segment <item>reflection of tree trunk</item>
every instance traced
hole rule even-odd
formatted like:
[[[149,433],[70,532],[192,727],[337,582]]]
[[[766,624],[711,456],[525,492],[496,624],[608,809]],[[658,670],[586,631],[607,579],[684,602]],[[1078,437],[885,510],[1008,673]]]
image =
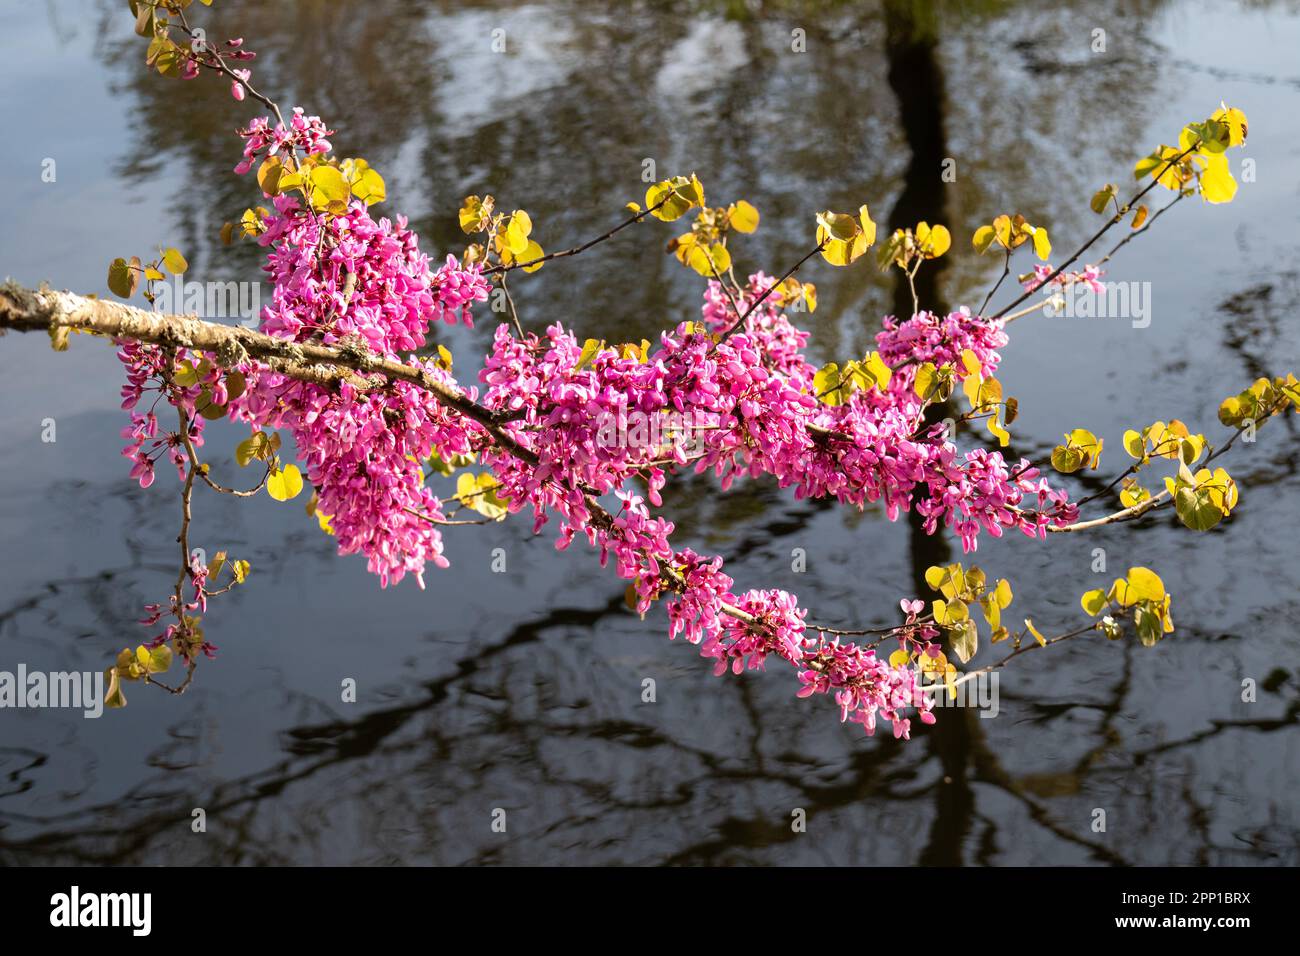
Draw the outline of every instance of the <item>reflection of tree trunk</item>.
[[[943,122],[943,77],[936,53],[936,36],[922,32],[916,19],[915,3],[904,0],[885,0],[886,42],[889,82],[898,102],[902,128],[911,152],[902,190],[889,216],[889,230],[913,226],[920,221],[938,223],[947,218],[941,171],[945,153]],[[942,765],[946,782],[939,784],[935,820],[919,863],[934,865],[961,865],[962,845],[970,827],[975,800],[967,779],[972,712],[956,708],[941,711],[938,722],[927,731],[926,737]],[[914,588],[919,596],[929,593],[923,577],[927,566],[948,563],[951,551],[944,536],[925,533],[920,517],[913,511],[909,515]],[[923,308],[946,313],[947,309],[939,295],[939,274],[946,260],[940,259],[922,266],[915,279],[916,294]],[[900,271],[894,297],[894,312],[901,317],[913,313],[912,289]],[[935,405],[927,412],[927,421],[938,421],[950,414],[949,407]]]
[[[913,226],[920,221],[941,222],[945,217],[945,198],[940,174],[945,154],[945,140],[943,126],[943,78],[936,54],[937,40],[932,34],[923,33],[914,9],[925,0],[885,0],[886,44],[889,83],[898,101],[901,125],[911,153],[902,190],[889,216],[889,230]],[[948,260],[939,259],[923,265],[915,279],[917,295],[922,306],[937,310],[942,307],[938,295],[938,277]],[[895,291],[894,309],[895,315],[906,316],[912,313],[912,296],[908,282],[898,281]]]

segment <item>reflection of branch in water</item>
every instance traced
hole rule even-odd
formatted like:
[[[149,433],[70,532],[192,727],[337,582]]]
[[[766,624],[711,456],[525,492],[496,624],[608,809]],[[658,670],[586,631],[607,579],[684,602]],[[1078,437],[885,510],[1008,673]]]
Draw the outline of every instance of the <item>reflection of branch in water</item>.
[[[517,626],[505,639],[460,659],[453,674],[421,684],[426,696],[419,701],[369,713],[354,721],[337,720],[324,724],[301,726],[287,732],[284,750],[292,756],[262,771],[219,784],[210,797],[199,801],[211,818],[224,817],[224,813],[283,792],[290,784],[306,780],[332,766],[379,754],[396,754],[414,747],[419,741],[387,747],[381,746],[419,716],[446,701],[452,685],[485,669],[486,664],[521,645],[536,642],[545,631],[558,627],[590,627],[608,615],[625,612],[621,594],[599,610],[557,608],[540,619]],[[171,827],[187,832],[190,820],[190,795],[179,791],[160,793],[141,783],[112,804],[43,817],[9,812],[0,813],[0,819],[51,825],[94,817],[103,822],[85,827],[45,833],[31,840],[0,842],[0,851],[11,853],[17,850],[58,848],[80,862],[118,862],[147,847],[150,841]],[[118,826],[119,806],[154,805],[169,797],[177,803],[174,809],[154,811],[136,825]],[[98,844],[113,837],[125,840],[122,846],[107,848]],[[452,751],[449,739],[436,749],[444,753]],[[87,841],[96,849],[76,847],[78,841]],[[315,758],[299,766],[297,758]]]
[[[901,761],[904,748],[888,740],[850,755],[848,765],[835,771],[838,782],[818,782],[815,762],[788,755],[764,759],[756,729],[741,746],[750,756],[739,761],[732,749],[723,754],[676,739],[666,730],[635,719],[601,718],[582,723],[516,716],[515,706],[528,707],[527,695],[517,701],[503,691],[481,698],[489,709],[487,724],[468,737],[434,719],[440,705],[453,699],[455,688],[474,676],[487,675],[503,686],[522,651],[556,628],[595,629],[602,621],[625,613],[618,595],[600,609],[559,609],[514,630],[506,639],[461,658],[450,675],[423,683],[422,699],[371,713],[355,721],[336,720],[297,727],[286,738],[288,758],[265,770],[222,784],[201,798],[176,787],[163,793],[142,784],[111,804],[47,818],[5,814],[11,822],[44,825],[44,832],[29,840],[0,841],[0,856],[10,863],[35,859],[102,863],[147,859],[168,847],[167,834],[188,833],[190,807],[201,804],[225,836],[193,845],[220,862],[271,862],[300,856],[258,829],[280,825],[282,813],[270,813],[292,785],[317,779],[314,793],[329,792],[326,804],[307,804],[294,812],[307,840],[327,829],[329,808],[338,801],[337,779],[324,775],[332,768],[348,768],[344,777],[358,784],[345,798],[378,820],[425,820],[421,846],[435,854],[456,832],[427,821],[427,807],[393,807],[419,798],[420,786],[390,787],[380,782],[394,775],[359,761],[417,759],[404,778],[432,760],[439,803],[457,797],[457,789],[478,793],[491,786],[483,775],[492,769],[464,750],[504,733],[507,740],[493,751],[509,753],[509,768],[535,767],[543,784],[575,790],[607,811],[639,813],[687,808],[700,788],[754,784],[787,787],[813,816],[860,806],[864,796],[905,809],[922,795],[951,787],[941,779],[920,789],[910,786],[925,764]],[[648,800],[621,798],[610,782],[552,770],[547,751],[558,741],[570,741],[564,752],[579,752],[572,744],[586,740],[633,750],[642,764],[664,767],[664,761],[643,756],[659,750],[690,760],[699,770],[674,775],[672,790]],[[1035,797],[1035,778],[1014,778],[1002,769],[987,743],[975,738],[973,783],[989,783],[1028,808],[1029,818],[1049,833],[1085,849],[1099,862],[1126,862],[1107,848],[1088,841],[1057,823],[1046,802]],[[787,844],[794,834],[781,818],[733,816],[711,825],[711,838],[670,851],[676,862],[709,862],[753,847]],[[550,825],[547,832],[593,824],[599,817],[576,810]],[[760,709],[749,697],[756,686],[740,680],[741,707],[758,728]],[[1275,729],[1295,720],[1294,704],[1285,721],[1223,722],[1223,727]],[[981,853],[989,854],[996,828],[972,808],[971,821],[982,821]],[[503,859],[506,849],[484,845],[471,850],[479,863]],[[1092,772],[1097,760],[1088,756],[1075,768],[1081,779]],[[124,825],[122,808],[151,808]],[[426,713],[429,718],[409,740],[401,737]],[[473,689],[462,687],[456,706],[462,711]],[[1164,747],[1192,746],[1193,738]],[[1121,705],[1113,702],[1106,710],[1117,715]],[[61,832],[50,827],[75,823]],[[1117,691],[1122,698],[1128,674]]]

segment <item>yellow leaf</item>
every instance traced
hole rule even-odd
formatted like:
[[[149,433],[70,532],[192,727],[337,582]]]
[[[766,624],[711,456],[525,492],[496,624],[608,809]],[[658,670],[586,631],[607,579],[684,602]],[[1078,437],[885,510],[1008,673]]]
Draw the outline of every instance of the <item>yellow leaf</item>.
[[[503,242],[513,255],[518,256],[526,250],[532,226],[531,220],[526,212],[519,210],[512,214],[504,230]]]
[[[1093,589],[1082,595],[1080,601],[1082,608],[1091,616],[1097,616],[1106,605],[1107,601],[1105,592],[1100,589]]]
[[[725,272],[730,268],[731,262],[730,256],[725,246],[719,243],[711,245],[703,245],[698,243],[691,246],[687,256],[687,262],[695,271],[704,276],[709,277]]]
[[[277,501],[287,501],[297,496],[303,489],[303,479],[300,471],[296,465],[289,464],[274,473],[268,478],[267,485],[268,494]]]
[[[327,165],[314,167],[309,174],[309,199],[313,208],[318,211],[328,211],[335,214],[342,212],[350,195],[350,189],[339,168]]]
[[[482,230],[485,226],[485,221],[490,217],[494,204],[494,199],[490,196],[481,199],[476,195],[471,195],[466,198],[459,212],[459,223],[464,233],[471,234]]]
[[[357,160],[356,162],[360,168],[354,168],[352,177],[350,181],[352,194],[357,198],[369,205],[384,201],[386,197],[386,185],[381,175],[367,165],[363,166],[365,160]]]
[[[994,218],[992,226],[996,239],[1003,247],[1008,249],[1012,248],[1011,231],[1012,224],[1009,217],[1004,214]]]
[[[743,233],[753,233],[759,225],[759,214],[755,207],[743,199],[734,204],[730,214],[729,221],[731,228]]]
[[[986,419],[986,426],[992,435],[997,438],[1000,447],[1007,447],[1010,442],[1010,434],[998,420],[996,414]]]
[[[271,196],[277,195],[279,191],[278,181],[285,170],[278,156],[269,156],[260,166],[257,173],[257,179],[259,186],[266,195]]]
[[[175,248],[169,248],[165,252],[162,258],[162,264],[165,269],[173,275],[180,275],[187,271],[188,267],[188,263],[185,257]]]
[[[1237,184],[1231,174],[1226,156],[1222,154],[1208,156],[1206,168],[1201,172],[1200,183],[1201,194],[1206,201],[1215,204],[1230,202],[1236,194]]]
[[[1030,632],[1041,646],[1046,646],[1047,642],[1045,638],[1037,629],[1030,618],[1026,618],[1025,621],[1026,626]]]
[[[1243,145],[1246,139],[1248,130],[1247,118],[1241,110],[1224,106],[1211,115],[1211,119],[1222,123],[1227,127],[1229,134],[1229,140],[1228,145],[1234,147]]]
[[[1033,235],[1033,242],[1035,253],[1041,260],[1046,261],[1050,257],[1051,251],[1051,246],[1047,230],[1042,227],[1037,227]]]
[[[1109,183],[1101,189],[1096,192],[1090,201],[1090,207],[1095,213],[1100,214],[1104,213],[1111,200],[1117,195],[1118,188],[1115,184]]]
[[[874,244],[877,232],[877,227],[875,222],[871,219],[867,204],[862,204],[859,210],[859,223],[861,230],[860,237],[863,244],[862,251]]]
[[[882,393],[887,389],[892,378],[892,371],[884,362],[878,352],[870,352],[866,359],[866,368]]]
[[[520,263],[532,263],[522,266],[524,273],[531,274],[542,268],[545,263],[541,261],[545,254],[541,246],[535,241],[530,239],[525,249],[517,258]]]
[[[1141,434],[1134,430],[1130,429],[1125,431],[1122,444],[1126,452],[1134,459],[1141,460],[1146,457],[1145,448],[1145,440]]]
[[[926,222],[921,222],[916,226],[915,235],[923,256],[928,259],[933,259],[942,256],[949,248],[951,244],[950,232],[942,225],[929,226]]]
[[[1163,146],[1137,162],[1134,169],[1135,178],[1140,180],[1148,176],[1158,176],[1158,183],[1165,188],[1175,191],[1181,190],[1183,180],[1179,164],[1170,165],[1170,161],[1177,157],[1181,151],[1167,146]]]
[[[1164,584],[1156,573],[1145,567],[1131,567],[1129,571],[1125,586],[1121,591],[1121,602],[1126,606],[1136,601],[1141,600],[1161,601],[1165,596]]]

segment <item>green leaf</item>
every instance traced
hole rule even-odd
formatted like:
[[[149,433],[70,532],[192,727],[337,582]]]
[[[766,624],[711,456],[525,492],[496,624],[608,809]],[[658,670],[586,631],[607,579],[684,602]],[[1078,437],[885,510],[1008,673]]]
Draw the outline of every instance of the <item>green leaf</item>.
[[[170,669],[173,661],[173,652],[166,644],[150,649],[147,667],[151,674],[164,673]]]
[[[1076,472],[1082,467],[1084,458],[1078,451],[1057,445],[1053,451],[1051,457],[1051,463],[1054,469],[1064,474],[1070,474]]]
[[[196,368],[190,360],[184,360],[177,366],[172,375],[172,379],[175,384],[182,387],[188,388],[197,384],[198,380],[198,376]]]
[[[195,401],[195,408],[204,419],[212,421],[219,420],[225,417],[227,412],[226,406],[215,403],[211,393],[206,386]]]
[[[961,626],[949,632],[951,648],[961,663],[965,664],[974,657],[978,649],[978,633],[975,623],[967,619]]]
[[[1098,214],[1104,213],[1111,200],[1117,195],[1118,191],[1117,185],[1112,183],[1108,183],[1100,190],[1095,193],[1090,202],[1090,207],[1092,211]]]
[[[1135,612],[1134,621],[1140,641],[1146,647],[1154,646],[1163,636],[1163,628],[1161,619],[1152,609],[1146,606],[1139,606]]]
[[[122,690],[121,681],[116,667],[105,670],[105,679],[108,687],[105,694],[104,705],[109,708],[121,708],[126,706],[127,701]]]
[[[107,279],[107,286],[113,294],[125,299],[131,298],[138,288],[140,273],[135,269],[125,259],[118,257],[110,263]],[[133,257],[131,263],[138,264],[138,258]]]
[[[1213,503],[1208,493],[1185,485],[1178,488],[1175,494],[1175,508],[1180,521],[1191,530],[1202,532],[1215,528],[1224,516],[1223,511]]]

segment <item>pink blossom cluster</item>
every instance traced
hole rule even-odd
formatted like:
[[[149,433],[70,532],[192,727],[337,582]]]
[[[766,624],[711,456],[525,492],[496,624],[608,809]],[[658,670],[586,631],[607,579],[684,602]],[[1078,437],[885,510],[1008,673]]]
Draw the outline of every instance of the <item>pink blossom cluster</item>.
[[[805,669],[799,673],[802,686],[797,696],[806,697],[819,693],[834,693],[843,721],[861,722],[868,734],[874,734],[878,715],[890,721],[896,738],[910,739],[911,722],[904,712],[914,708],[924,724],[935,723],[932,698],[923,691],[920,669],[914,666],[892,666],[877,656],[875,649],[836,641],[824,642],[814,651],[804,656]]]
[[[822,670],[804,667],[803,615],[791,595],[753,591],[737,599],[719,558],[705,558],[670,545],[671,523],[651,515],[643,498],[623,492],[624,483],[637,474],[647,479],[649,502],[656,505],[666,474],[646,449],[601,442],[601,422],[626,411],[689,411],[711,425],[701,437],[697,469],[716,468],[727,482],[738,473],[772,475],[801,494],[831,494],[856,504],[885,497],[892,517],[915,504],[932,532],[942,520],[973,550],[980,529],[999,536],[1008,526],[1039,535],[1052,523],[1073,520],[1073,508],[1024,461],[1013,473],[998,453],[979,450],[963,456],[936,431],[915,435],[922,401],[909,387],[856,393],[845,406],[827,407],[810,395],[814,370],[797,351],[805,339],[774,309],[759,307],[741,329],[721,342],[686,323],[660,337],[660,345],[644,358],[606,347],[584,361],[578,339],[558,325],[520,339],[501,325],[481,376],[485,405],[508,416],[507,431],[540,460],[536,467],[504,451],[486,456],[515,512],[531,505],[538,531],[554,512],[560,519],[560,548],[581,533],[606,556],[613,551],[619,575],[634,582],[641,612],[665,592],[672,636],[682,633],[725,669],[761,665],[771,652],[820,678],[807,678],[814,692],[835,690],[841,706],[870,729],[878,712],[893,721],[908,701],[922,702],[915,673],[880,662],[869,649],[815,643]],[[889,323],[880,340],[882,353],[918,354],[936,362],[956,361],[965,348],[974,351],[989,374],[996,368],[1005,333],[963,312],[940,318],[924,314],[902,323]],[[614,490],[623,506],[608,527],[593,520],[591,500]],[[724,322],[728,315],[715,299],[706,302],[706,321]],[[724,610],[725,604],[757,618],[751,624]],[[787,371],[777,375],[768,363],[774,352]]]
[[[721,635],[710,638],[700,650],[703,656],[716,658],[714,673],[720,676],[729,668],[737,675],[748,669],[764,670],[767,656],[772,654],[797,665],[805,664],[805,621],[807,611],[799,607],[795,596],[781,590],[750,590],[730,603],[739,610],[751,616],[757,624],[730,615],[724,619]]]
[[[1082,271],[1064,271],[1052,280],[1052,285],[1064,288],[1078,283],[1086,285],[1093,291],[1100,294],[1105,294],[1105,285],[1099,278],[1105,273],[1097,265],[1086,265]],[[1032,275],[1023,276],[1021,281],[1025,291],[1035,291],[1041,287],[1054,270],[1050,264],[1036,264]]]
[[[487,300],[490,293],[490,283],[482,274],[482,264],[461,265],[453,255],[448,254],[444,264],[432,277],[432,288],[434,292],[434,312],[436,319],[449,324],[455,324],[458,320],[468,327],[474,327],[470,308],[473,303]]]
[[[246,93],[245,83],[251,78],[251,70],[229,67],[223,62],[227,59],[241,61],[253,60],[256,56],[254,52],[242,49],[243,38],[227,39],[221,48],[214,47],[193,34],[195,41],[188,45],[180,44],[172,49],[183,53],[185,58],[179,69],[180,79],[190,80],[198,77],[202,67],[219,72],[226,68],[232,77],[230,91],[235,101],[243,101]]]
[[[440,500],[425,484],[420,462],[434,452],[446,458],[471,452],[473,424],[439,404],[430,393],[407,382],[392,382],[385,389],[362,391],[349,382],[332,389],[262,369],[249,376],[247,391],[232,404],[232,416],[253,426],[288,427],[319,498],[318,509],[329,517],[342,554],[362,552],[385,587],[410,573],[422,584],[425,562],[447,566],[437,522],[444,519]],[[468,302],[487,297],[477,270],[459,271],[453,258],[440,271],[443,281],[435,283],[414,233],[408,231],[404,218],[374,220],[364,202],[353,201],[345,215],[318,217],[302,213],[296,199],[279,195],[259,241],[271,247],[266,268],[273,283],[272,302],[262,310],[262,331],[282,338],[331,344],[360,342],[371,352],[415,367],[451,388],[459,388],[450,373],[433,360],[402,355],[425,345],[430,321],[458,309],[468,322]]]
[[[881,354],[901,365],[888,390],[856,391],[846,403],[833,407],[817,401],[812,384],[815,369],[796,349],[801,340],[784,315],[761,309],[749,317],[745,328],[720,341],[686,323],[661,336],[661,345],[644,359],[605,347],[583,365],[577,337],[557,325],[520,341],[502,324],[481,376],[487,407],[510,414],[517,439],[547,463],[536,475],[518,477],[512,490],[527,497],[548,481],[604,495],[637,473],[646,478],[650,502],[656,506],[666,476],[653,451],[602,442],[602,422],[626,413],[688,412],[703,427],[696,442],[695,470],[715,470],[725,487],[738,475],[773,476],[781,487],[794,487],[798,497],[828,497],[859,506],[882,498],[891,519],[915,505],[934,527],[941,521],[958,532],[967,550],[974,550],[981,528],[997,536],[1010,526],[1040,537],[1051,524],[1066,524],[1076,516],[1062,494],[1033,481],[1039,475],[1024,461],[1013,470],[998,452],[973,451],[963,456],[938,430],[921,428],[922,401],[909,384],[912,369],[903,366],[905,355],[936,362],[958,362],[964,350],[974,351],[987,375],[995,371],[1006,333],[961,310],[941,319],[925,312],[904,323],[889,321],[879,338]],[[767,358],[774,352],[785,371],[773,371]]]
[[[843,717],[874,731],[878,716],[890,721],[897,736],[908,737],[910,708],[933,721],[915,666],[892,666],[867,647],[811,635],[793,594],[752,590],[737,596],[720,560],[672,545],[673,523],[654,514],[670,466],[715,472],[725,488],[738,477],[770,476],[802,497],[831,497],[859,507],[881,500],[890,519],[915,506],[930,532],[947,525],[973,550],[982,531],[996,536],[1013,527],[1033,536],[1074,519],[1077,510],[1025,461],[1012,468],[997,451],[960,453],[940,429],[923,426],[924,404],[911,387],[917,363],[960,364],[963,352],[974,352],[986,376],[997,370],[1005,329],[962,309],[944,316],[923,312],[903,321],[886,318],[877,348],[894,373],[889,387],[855,391],[840,405],[819,402],[814,385],[816,369],[803,355],[809,334],[793,325],[775,294],[766,297],[737,329],[735,321],[771,287],[772,278],[757,272],[733,300],[716,281],[706,288],[701,323],[683,321],[648,351],[604,347],[587,356],[575,334],[559,325],[517,336],[500,324],[479,377],[484,404],[522,454],[418,386],[402,381],[326,385],[298,380],[257,361],[239,363],[247,387],[228,402],[218,356],[205,354],[210,370],[194,387],[176,386],[167,367],[177,357],[157,347],[124,344],[119,354],[128,371],[123,406],[132,409],[149,390],[184,410],[197,445],[203,425],[193,406],[202,390],[252,429],[287,428],[344,553],[362,553],[383,585],[422,575],[426,564],[447,566],[440,532],[442,502],[424,483],[421,460],[480,452],[511,512],[532,508],[536,532],[555,516],[560,549],[581,535],[633,586],[641,612],[664,598],[672,637],[683,633],[721,673],[763,667],[772,655],[794,666],[806,695],[834,693]],[[425,346],[431,322],[472,323],[471,304],[486,300],[491,289],[479,265],[463,266],[451,255],[434,273],[404,219],[373,219],[366,204],[354,200],[343,214],[315,215],[290,196],[279,195],[261,233],[274,294],[262,314],[262,331],[290,342],[331,344],[405,363],[455,391],[461,388],[441,363],[410,354]],[[296,110],[289,129],[257,120],[245,131],[243,173],[260,158],[286,149],[327,152],[329,131],[319,119]],[[696,429],[691,451],[609,440],[609,421],[667,413],[687,414]],[[168,453],[183,475],[187,461],[178,434],[160,433],[152,408],[124,430],[135,478],[148,485],[156,458]],[[905,602],[905,641],[924,642],[938,632],[915,623],[919,602]],[[204,569],[191,569],[198,597],[172,614],[202,608]],[[608,495],[619,503],[611,515],[598,502]],[[633,480],[647,484],[644,496],[629,490]]]
[[[273,125],[269,117],[259,117],[251,121],[248,127],[238,132],[245,141],[242,160],[235,168],[236,173],[242,175],[251,170],[261,159],[279,155],[292,156],[295,151],[301,151],[304,155],[329,153],[332,148],[328,137],[334,135],[318,116],[305,116],[303,108],[295,108],[288,127],[278,122]],[[246,75],[248,71],[236,71]],[[237,83],[236,88],[243,89]]]
[[[334,388],[293,379],[252,361],[240,365],[247,382],[244,393],[228,403],[230,416],[255,428],[288,428],[319,498],[318,509],[330,519],[341,553],[363,553],[383,584],[394,583],[410,572],[421,582],[425,562],[447,565],[437,524],[443,517],[441,501],[425,486],[420,461],[434,452],[446,457],[470,452],[474,425],[441,405],[427,391],[405,382],[393,382],[383,389],[366,390],[348,382]],[[425,344],[429,322],[458,313],[468,320],[468,303],[487,297],[479,270],[459,270],[452,259],[439,270],[440,282],[429,274],[427,261],[404,220],[372,219],[364,203],[354,202],[345,215],[317,217],[301,210],[294,198],[277,196],[260,241],[270,247],[267,269],[273,284],[272,302],[262,310],[262,331],[297,342],[358,343],[382,357],[404,361],[453,388],[458,387],[448,371],[432,360],[400,356]],[[136,402],[148,386],[186,410],[193,434],[200,437],[203,419],[194,413],[194,400],[206,386],[216,404],[226,405],[223,376],[216,355],[209,355],[210,379],[186,390],[160,378],[166,361],[158,347],[125,345],[120,355],[129,372],[124,397]],[[153,413],[135,418],[125,434],[136,477],[149,484],[159,449],[169,449],[182,474],[185,462],[174,432],[158,438]]]
[[[184,479],[187,457],[179,431],[164,431],[160,436],[156,410],[157,402],[165,397],[170,401],[184,403],[190,410],[188,432],[191,443],[197,448],[203,445],[204,419],[193,413],[193,404],[202,390],[202,383],[187,389],[169,383],[170,364],[162,348],[155,345],[125,340],[119,343],[118,357],[127,370],[127,384],[121,388],[122,409],[130,412],[130,424],[121,430],[121,437],[128,440],[121,454],[133,462],[129,475],[145,489],[154,483],[156,463],[165,455],[174,464],[180,478]],[[157,396],[147,412],[134,411],[144,395],[156,391]]]
[[[350,336],[359,338],[368,348],[388,358],[424,345],[435,300],[426,257],[419,249],[417,236],[406,228],[405,218],[373,220],[365,203],[354,199],[345,215],[317,217],[302,214],[296,198],[282,194],[274,198],[275,213],[267,218],[259,243],[270,247],[266,269],[273,283],[273,302],[263,310],[261,329],[266,333],[299,341],[312,340],[333,345]]]
[[[186,613],[192,611],[203,613],[207,610],[208,593],[206,589],[209,569],[196,555],[192,556],[186,571],[189,585],[194,593],[194,600],[178,602],[176,594],[169,595],[167,614],[175,619],[176,623],[170,623],[158,634],[145,643],[150,647],[158,647],[168,643],[178,636],[188,637],[190,632],[185,624]],[[158,624],[164,615],[163,605],[156,603],[144,605],[146,616],[139,620],[139,624],[148,627]],[[197,642],[197,649],[210,659],[215,658],[218,647],[205,640]],[[186,639],[176,646],[187,659],[196,648]]]

